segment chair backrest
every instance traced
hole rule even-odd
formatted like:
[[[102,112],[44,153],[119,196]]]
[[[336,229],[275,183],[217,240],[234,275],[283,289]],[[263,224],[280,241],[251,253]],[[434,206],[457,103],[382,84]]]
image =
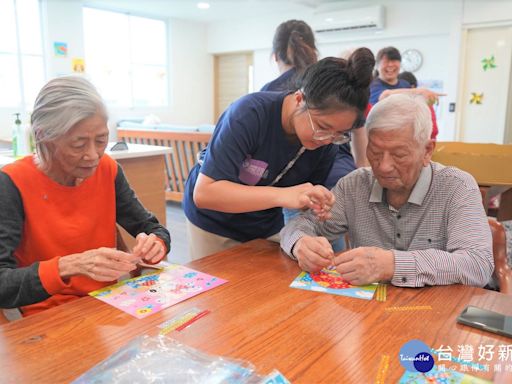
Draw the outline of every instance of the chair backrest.
[[[498,280],[500,292],[512,295],[512,270],[508,264],[507,257],[505,230],[501,224],[493,219],[488,219],[491,230],[493,242],[493,254],[495,266],[495,274]]]
[[[196,154],[206,147],[212,135],[212,132],[194,132],[155,130],[142,130],[124,129],[118,128],[117,132],[118,140],[122,140],[129,143],[164,146],[172,148],[172,153],[165,155],[166,177],[166,200],[182,202],[186,181],[191,169],[195,166],[197,159]]]

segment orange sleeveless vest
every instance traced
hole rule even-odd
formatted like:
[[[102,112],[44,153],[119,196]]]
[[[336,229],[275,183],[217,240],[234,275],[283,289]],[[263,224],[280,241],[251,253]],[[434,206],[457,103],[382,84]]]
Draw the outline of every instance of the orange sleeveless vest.
[[[38,271],[42,286],[52,296],[42,302],[20,308],[24,315],[30,315],[85,295],[89,292],[111,284],[107,282],[99,282],[80,275],[72,277],[64,282],[59,276],[58,261],[60,257],[102,247],[116,247],[116,211],[115,180],[117,173],[117,163],[106,154],[101,159],[95,173],[77,186],[66,186],[56,183],[35,166],[33,156],[28,156],[4,167],[2,171],[9,175],[21,194],[25,217],[20,244],[14,254],[19,267],[27,267],[39,261]]]

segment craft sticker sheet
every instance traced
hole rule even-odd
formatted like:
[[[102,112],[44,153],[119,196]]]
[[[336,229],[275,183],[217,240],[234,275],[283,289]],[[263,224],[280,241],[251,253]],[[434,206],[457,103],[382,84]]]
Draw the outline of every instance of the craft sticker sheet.
[[[228,281],[176,264],[171,265],[157,272],[122,281],[118,283],[89,293],[89,295],[107,303],[140,319],[169,307],[182,301],[223,284]]]
[[[377,285],[354,286],[345,281],[337,271],[328,269],[324,269],[319,272],[311,274],[307,272],[301,272],[297,278],[291,283],[290,287],[295,288],[333,294],[369,300],[373,298]]]
[[[440,370],[434,366],[432,370],[426,373],[406,371],[404,375],[400,378],[399,384],[491,384],[490,381],[467,374],[448,369]]]

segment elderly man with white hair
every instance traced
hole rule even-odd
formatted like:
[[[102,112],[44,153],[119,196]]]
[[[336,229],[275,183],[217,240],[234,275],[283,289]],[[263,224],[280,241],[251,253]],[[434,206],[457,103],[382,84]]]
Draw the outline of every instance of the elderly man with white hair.
[[[381,281],[390,281],[393,285],[407,287],[456,284],[483,286],[489,282],[494,268],[492,252],[492,238],[477,184],[471,175],[453,167],[447,167],[431,161],[434,143],[430,138],[432,125],[429,109],[422,97],[397,93],[375,105],[367,118],[366,127],[369,139],[367,156],[372,168],[358,169],[340,180],[332,190],[336,199],[331,219],[325,222],[318,222],[311,213],[304,214],[289,223],[281,232],[281,247],[289,256],[298,261],[300,268],[314,273],[325,267],[334,266],[343,278],[356,286]],[[353,249],[335,255],[329,242],[348,232]]]

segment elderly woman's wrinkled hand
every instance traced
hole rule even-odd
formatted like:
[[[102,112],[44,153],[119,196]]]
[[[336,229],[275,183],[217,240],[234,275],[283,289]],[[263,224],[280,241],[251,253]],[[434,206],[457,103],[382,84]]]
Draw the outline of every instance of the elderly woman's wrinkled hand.
[[[85,275],[96,281],[114,281],[136,268],[136,265],[141,259],[135,255],[114,249],[103,247],[97,249],[89,250],[81,253],[59,258],[59,270],[61,278],[65,280],[70,277],[76,275]]]
[[[144,261],[149,263],[154,264],[162,260],[165,255],[165,246],[161,240],[157,236],[153,234],[148,235],[144,233],[139,233],[136,237],[136,242],[135,246],[132,251],[132,253]]]

